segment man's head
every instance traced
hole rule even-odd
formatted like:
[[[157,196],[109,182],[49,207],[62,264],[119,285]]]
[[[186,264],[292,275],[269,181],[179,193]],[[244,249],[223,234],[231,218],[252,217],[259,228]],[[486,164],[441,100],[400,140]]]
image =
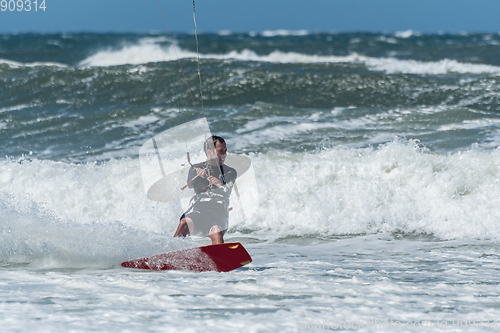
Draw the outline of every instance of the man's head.
[[[221,137],[213,135],[206,140],[204,144],[204,150],[206,155],[209,162],[211,161],[216,162],[220,165],[223,165],[226,157],[227,152],[225,140]]]

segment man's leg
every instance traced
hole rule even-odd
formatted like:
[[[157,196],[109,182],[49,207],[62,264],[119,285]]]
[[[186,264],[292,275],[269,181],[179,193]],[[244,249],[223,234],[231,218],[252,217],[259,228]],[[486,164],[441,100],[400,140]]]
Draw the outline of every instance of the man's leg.
[[[184,218],[180,220],[178,227],[174,235],[174,237],[180,237],[180,236],[184,237],[191,232],[192,229],[193,231],[194,224],[192,220],[188,217],[184,217]]]
[[[221,228],[217,225],[216,225],[212,227],[209,232],[209,237],[210,237],[212,241],[212,245],[222,243],[224,243],[223,237],[223,233]]]

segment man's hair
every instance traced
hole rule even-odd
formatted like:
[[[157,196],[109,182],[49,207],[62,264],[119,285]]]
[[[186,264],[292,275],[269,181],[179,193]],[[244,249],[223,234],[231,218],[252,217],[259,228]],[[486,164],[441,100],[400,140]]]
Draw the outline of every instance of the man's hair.
[[[214,135],[213,135],[207,139],[204,144],[204,150],[206,155],[208,156],[207,151],[208,149],[213,150],[214,150],[217,142],[224,143],[225,143],[225,140],[221,137]]]

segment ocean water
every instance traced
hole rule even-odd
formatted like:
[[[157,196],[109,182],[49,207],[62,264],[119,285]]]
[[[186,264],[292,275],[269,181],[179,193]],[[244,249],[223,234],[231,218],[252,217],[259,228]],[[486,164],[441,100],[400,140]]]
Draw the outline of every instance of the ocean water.
[[[391,331],[472,332],[497,331],[500,326],[500,57],[500,34],[423,34],[412,31],[392,33],[315,33],[279,30],[245,34],[226,32],[199,35],[200,88],[195,39],[190,34],[173,34],[173,43],[162,34],[0,34],[0,275],[0,324],[5,332],[90,332],[214,332]],[[212,133],[225,137],[229,152],[251,158],[259,196],[259,209],[243,222],[231,225],[225,239],[243,243],[254,262],[230,273],[146,272],[121,268],[121,261],[210,243],[206,238],[173,239],[181,209],[176,205],[148,200],[140,170],[139,148],[156,134],[201,117],[206,117]]]

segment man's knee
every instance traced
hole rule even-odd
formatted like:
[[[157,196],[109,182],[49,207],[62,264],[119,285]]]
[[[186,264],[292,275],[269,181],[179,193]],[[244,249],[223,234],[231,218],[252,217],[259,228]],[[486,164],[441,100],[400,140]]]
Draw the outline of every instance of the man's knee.
[[[216,225],[212,227],[209,232],[209,237],[211,238],[212,242],[212,244],[215,244],[224,243],[223,236],[223,230],[217,225]]]
[[[220,233],[222,233],[222,230],[220,226],[216,225],[215,225],[213,226],[212,226],[209,232],[209,235]]]
[[[189,233],[191,233],[194,227],[194,225],[193,221],[189,218],[186,217],[180,220],[178,229],[184,236]]]

